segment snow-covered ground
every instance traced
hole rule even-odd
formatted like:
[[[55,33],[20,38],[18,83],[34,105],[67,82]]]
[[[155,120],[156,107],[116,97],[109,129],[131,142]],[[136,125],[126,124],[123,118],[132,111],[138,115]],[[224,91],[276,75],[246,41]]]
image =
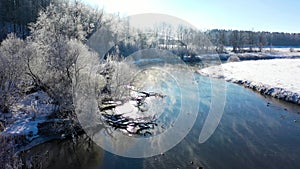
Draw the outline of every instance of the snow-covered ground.
[[[10,113],[5,115],[1,113],[0,119],[7,122],[6,126],[3,132],[0,132],[0,136],[8,136],[13,137],[17,140],[21,138],[23,142],[31,142],[40,137],[38,131],[39,133],[38,125],[48,121],[47,117],[54,111],[55,107],[51,100],[46,93],[40,91],[32,94],[28,95],[20,100],[19,102],[15,103]],[[27,146],[38,144],[35,142],[29,145],[24,145]],[[33,103],[36,99],[36,103],[33,107]],[[41,139],[37,142],[43,142],[43,139]],[[24,146],[22,145],[16,145],[19,146]]]
[[[252,60],[265,59],[284,58],[300,58],[300,48],[270,48],[263,48],[262,52],[254,52],[236,53],[232,52],[232,48],[228,47],[225,48],[228,53],[229,54],[225,54],[221,55],[221,59],[227,59],[231,56],[235,56],[239,57],[240,60]],[[258,51],[259,49],[257,48],[252,49]]]
[[[227,81],[242,84],[247,87],[251,88],[263,94],[267,94],[280,99],[298,104],[300,104],[300,78],[299,74],[300,70],[300,59],[274,59],[272,60],[267,60],[247,61],[226,63],[218,66],[213,66],[199,70],[198,73],[215,78],[225,79]]]
[[[226,53],[218,54],[216,52],[212,54],[211,53],[207,54],[201,54],[194,57],[190,56],[183,56],[183,60],[187,62],[200,62],[204,59],[213,59],[225,61],[240,60],[244,61],[245,60],[254,60],[273,59],[287,58],[289,59],[300,58],[300,48],[271,48],[273,49],[268,48],[264,48],[261,53],[257,51],[259,51],[260,50],[256,48],[252,49],[254,50],[258,52],[252,52],[236,53],[233,52],[231,47],[226,47],[225,49]]]

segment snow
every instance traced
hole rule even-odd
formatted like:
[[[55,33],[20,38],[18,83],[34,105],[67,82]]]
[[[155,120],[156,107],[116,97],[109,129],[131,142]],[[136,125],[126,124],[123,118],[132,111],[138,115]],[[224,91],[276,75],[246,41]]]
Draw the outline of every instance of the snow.
[[[242,84],[247,87],[251,88],[265,94],[291,102],[295,103],[300,104],[300,78],[299,74],[300,70],[300,59],[275,59],[271,60],[267,60],[247,61],[226,63],[218,66],[213,66],[199,70],[198,73],[215,78],[219,78],[236,83]]]
[[[291,52],[290,49],[292,48],[272,48],[270,51],[270,48],[263,48],[262,52],[254,52],[236,53],[232,52],[232,48],[230,47],[226,47],[225,49],[228,54],[221,54],[220,57],[222,60],[226,60],[231,56],[236,56],[240,58],[240,60],[252,60],[265,59],[284,58],[300,58],[300,49],[298,48],[293,48],[294,52]],[[258,51],[258,48],[254,48],[252,49]]]
[[[38,137],[38,127],[37,129],[38,124],[43,122],[43,120],[33,121],[31,121],[27,119],[23,120],[21,120],[16,122],[15,124],[10,127],[6,128],[6,129],[2,134],[17,135],[25,135],[27,140],[31,141],[32,140],[37,137]]]
[[[127,117],[133,119],[139,119],[148,118],[152,119],[156,114],[156,110],[155,112],[152,107],[155,106],[160,99],[159,99],[155,96],[150,96],[145,99],[143,104],[138,108],[138,104],[137,101],[133,100],[129,100],[131,101],[125,103],[122,105],[116,107],[115,110],[115,114],[121,114],[124,116],[122,117]],[[142,108],[145,111],[141,111]]]
[[[116,114],[127,114],[131,113],[134,114],[138,112],[138,108],[135,106],[133,105],[137,104],[133,101],[129,101],[131,102],[128,102],[120,106],[117,106],[115,109]]]
[[[183,56],[183,60],[189,62],[195,62],[208,59],[213,60],[231,61],[232,58],[235,58],[235,60],[243,60],[241,61],[250,60],[255,60],[274,59],[281,59],[285,58],[289,59],[300,58],[300,48],[295,48],[293,53],[290,50],[290,48],[272,48],[271,52],[270,49],[265,49],[264,48],[262,52],[252,52],[236,53],[232,52],[230,48],[226,48],[226,53],[218,54],[217,53],[211,54],[204,54],[198,55],[194,57],[188,56]]]
[[[11,113],[11,117],[9,119],[5,119],[6,121],[10,123],[1,134],[6,135],[14,135],[12,136],[22,135],[26,136],[26,139],[30,141],[38,137],[38,124],[46,121],[48,116],[52,113],[55,108],[55,105],[51,104],[51,100],[50,99],[47,95],[46,93],[40,91],[29,95],[22,99],[17,103],[14,106]],[[38,96],[37,105],[37,110],[34,110],[31,104],[31,103],[34,99],[37,95]],[[38,112],[33,112],[36,111]]]

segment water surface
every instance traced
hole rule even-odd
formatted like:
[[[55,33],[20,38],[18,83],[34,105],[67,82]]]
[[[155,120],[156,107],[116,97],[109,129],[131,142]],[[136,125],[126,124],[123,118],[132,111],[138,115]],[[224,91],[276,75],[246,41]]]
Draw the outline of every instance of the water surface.
[[[195,74],[196,81],[199,88],[199,94],[201,98],[199,102],[199,112],[195,124],[188,134],[180,143],[170,150],[159,155],[147,158],[129,158],[118,156],[104,150],[89,140],[87,136],[81,136],[76,145],[73,144],[71,140],[61,141],[54,141],[37,146],[25,153],[23,158],[29,158],[34,157],[34,154],[46,154],[50,163],[44,164],[50,168],[59,168],[112,169],[169,168],[189,168],[194,169],[201,166],[205,168],[218,169],[226,168],[234,169],[247,168],[251,169],[268,168],[278,169],[286,168],[293,169],[300,168],[300,107],[296,105],[291,104],[267,97],[262,96],[250,90],[235,84],[227,83],[225,109],[221,120],[213,135],[203,144],[198,143],[199,135],[209,111],[211,100],[211,84],[219,81],[214,80]],[[172,127],[169,120],[167,126]],[[168,119],[165,115],[163,119]],[[169,119],[174,120],[171,116]],[[185,90],[189,90],[188,86]],[[184,94],[184,90],[180,92]]]

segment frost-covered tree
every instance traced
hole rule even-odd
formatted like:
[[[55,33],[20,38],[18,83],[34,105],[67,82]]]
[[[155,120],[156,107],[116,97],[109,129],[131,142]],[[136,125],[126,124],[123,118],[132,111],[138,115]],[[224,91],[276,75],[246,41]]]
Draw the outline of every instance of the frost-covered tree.
[[[233,47],[233,52],[237,52],[240,45],[239,39],[240,41],[240,35],[239,31],[236,30],[232,32],[230,38],[231,43]]]
[[[226,42],[224,41],[226,41],[225,37],[226,39],[224,31],[222,31],[220,32],[219,33],[217,44],[217,49],[215,50],[219,53],[223,53],[224,51],[224,46]]]
[[[74,92],[74,85],[78,84],[80,79],[78,79],[80,69],[82,69],[87,66],[89,66],[88,63],[99,63],[97,55],[93,52],[89,51],[88,47],[77,40],[71,40],[63,44],[62,42],[56,50],[57,55],[47,56],[42,56],[39,50],[36,50],[28,61],[28,71],[30,75],[34,81],[36,85],[46,92],[59,106],[61,112],[65,112],[72,111],[74,108],[73,102]],[[31,49],[37,44],[32,43]]]
[[[261,32],[259,36],[258,45],[260,53],[261,52],[263,47],[267,44],[267,40],[265,34],[265,32]]]
[[[10,106],[11,106],[22,93],[19,87],[20,86],[25,74],[25,68],[24,51],[26,44],[23,40],[17,38],[15,34],[10,34],[7,39],[2,42],[0,48],[0,104],[0,112],[4,113],[9,111]]]
[[[41,11],[35,23],[31,24],[30,28],[32,33],[32,37],[43,46],[49,43],[52,43],[62,38],[65,40],[76,39],[85,42],[87,38],[89,38],[94,31],[102,26],[103,22],[103,12],[94,9],[76,1],[72,2],[64,0],[60,0],[55,3],[50,4],[46,9]]]
[[[123,59],[120,60],[118,56],[108,56],[107,60],[100,66],[99,73],[100,74],[105,78],[105,84],[106,85],[101,88],[99,99],[102,100],[114,100],[123,101],[127,100],[130,95],[128,86],[132,85],[135,76],[138,70],[134,65],[127,62]]]
[[[103,23],[100,29],[97,29],[97,32],[94,33],[92,37],[90,37],[88,42],[87,43],[91,48],[98,52],[100,57],[102,58],[102,57],[106,58],[107,54],[112,54],[121,56],[121,55],[125,56],[124,55],[128,56],[128,49],[131,48],[131,44],[132,43],[128,42],[129,38],[134,39],[133,35],[129,28],[128,21],[126,18],[121,18],[120,16],[111,14],[104,14],[103,17]]]
[[[102,23],[102,13],[87,7],[81,3],[75,2],[61,1],[58,3],[50,4],[45,11],[41,11],[36,23],[31,24],[32,35],[29,40],[30,42],[27,48],[30,48],[27,61],[28,72],[36,85],[41,89],[48,93],[49,96],[59,105],[60,111],[67,112],[73,109],[73,102],[72,83],[74,76],[75,70],[79,57],[85,57],[88,59],[95,54],[89,51],[88,47],[83,44],[86,40]],[[96,59],[94,62],[98,62]]]

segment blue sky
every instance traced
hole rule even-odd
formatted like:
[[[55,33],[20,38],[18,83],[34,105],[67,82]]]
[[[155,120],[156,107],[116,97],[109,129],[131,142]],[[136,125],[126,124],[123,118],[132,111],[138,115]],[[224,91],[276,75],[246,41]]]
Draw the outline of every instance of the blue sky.
[[[158,13],[171,15],[182,19],[190,23],[196,27],[202,30],[217,28],[222,29],[229,29],[248,30],[261,31],[284,32],[291,32],[300,33],[300,1],[294,0],[250,0],[248,1],[242,0],[169,0],[82,0],[82,1],[99,8],[104,8],[105,11],[111,13],[118,13],[124,16],[128,16],[136,14],[151,13]]]

